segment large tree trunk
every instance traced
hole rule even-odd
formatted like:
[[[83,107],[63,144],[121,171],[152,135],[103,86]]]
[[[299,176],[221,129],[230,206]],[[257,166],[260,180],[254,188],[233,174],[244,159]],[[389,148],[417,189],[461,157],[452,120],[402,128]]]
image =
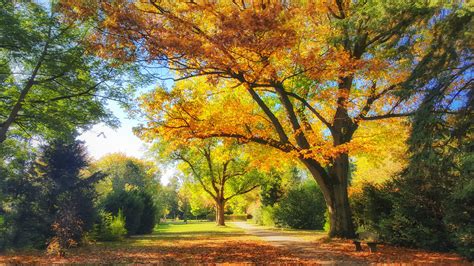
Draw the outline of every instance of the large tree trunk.
[[[223,200],[217,200],[216,203],[216,221],[217,225],[221,226],[225,226],[225,218],[224,213],[225,201]]]
[[[349,173],[349,162],[347,154],[344,154],[335,160],[333,166],[327,171],[316,162],[310,159],[302,159],[302,161],[307,167],[314,178],[319,185],[324,196],[329,213],[329,222],[330,226],[329,237],[353,238],[355,236],[355,232],[349,202],[347,190],[347,181]]]
[[[329,214],[329,218],[330,228],[329,235],[330,237],[353,238],[355,235],[354,227],[352,219],[352,215],[349,203],[347,192],[347,187],[340,184],[335,184],[332,188],[332,192],[327,201],[326,199],[326,204],[328,208]]]
[[[352,215],[349,203],[347,188],[350,168],[349,170],[349,158],[348,154],[344,153],[334,160],[333,165],[329,169],[329,174],[333,181],[331,185],[332,189],[332,193],[330,201],[327,203],[330,219],[330,228],[329,237],[338,237],[351,238],[355,236],[355,232],[352,219]]]

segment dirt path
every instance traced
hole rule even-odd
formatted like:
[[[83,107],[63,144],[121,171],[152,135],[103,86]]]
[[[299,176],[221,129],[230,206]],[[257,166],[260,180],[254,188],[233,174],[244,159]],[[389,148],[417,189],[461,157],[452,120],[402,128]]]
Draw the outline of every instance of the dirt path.
[[[328,258],[328,250],[311,240],[305,239],[301,237],[292,236],[285,233],[267,229],[262,227],[245,222],[233,222],[234,225],[244,230],[251,235],[256,236],[270,244],[277,247],[282,248],[290,252],[294,256],[298,257],[305,260],[309,259],[323,265],[365,265],[369,263],[352,258],[344,257],[332,256]]]
[[[254,225],[246,222],[234,222],[233,224],[238,227],[246,231],[247,233],[258,237],[272,245],[282,247],[287,247],[304,244],[308,244],[311,242],[308,240],[306,240],[299,237],[290,236],[286,234],[276,231],[265,229],[259,226]]]
[[[366,246],[362,252],[356,252],[354,245],[350,240],[335,239],[329,240],[322,233],[314,232],[314,236],[309,239],[297,233],[283,232],[267,229],[263,227],[245,222],[234,222],[233,225],[242,229],[248,234],[257,237],[271,245],[281,249],[304,262],[311,263],[316,263],[319,265],[371,265],[380,263],[385,264],[415,263],[435,265],[443,264],[446,265],[471,265],[470,263],[460,258],[456,254],[430,252],[426,251],[394,247],[386,245],[379,245],[379,250],[374,253],[370,253]]]

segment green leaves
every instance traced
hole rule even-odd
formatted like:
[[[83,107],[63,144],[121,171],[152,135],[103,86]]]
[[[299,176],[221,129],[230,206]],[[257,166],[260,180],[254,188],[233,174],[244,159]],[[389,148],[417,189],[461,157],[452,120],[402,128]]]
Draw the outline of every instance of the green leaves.
[[[105,107],[106,100],[115,100],[125,103],[129,103],[130,89],[124,87],[124,65],[112,65],[108,62],[97,58],[88,51],[83,43],[88,34],[86,26],[65,22],[57,12],[55,4],[50,5],[20,2],[3,1],[2,16],[0,23],[0,143],[7,137],[38,135],[45,138],[61,137],[80,129],[87,129],[90,125],[100,122],[104,122],[110,125],[116,125],[116,122]]]

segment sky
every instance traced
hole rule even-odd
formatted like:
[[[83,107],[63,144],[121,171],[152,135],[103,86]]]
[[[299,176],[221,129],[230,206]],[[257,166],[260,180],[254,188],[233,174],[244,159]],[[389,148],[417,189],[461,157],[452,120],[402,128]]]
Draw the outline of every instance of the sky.
[[[137,126],[140,121],[128,118],[126,112],[115,103],[109,103],[109,107],[116,117],[120,120],[121,126],[116,129],[111,128],[104,124],[97,124],[91,129],[82,134],[79,139],[84,140],[86,144],[89,153],[94,159],[98,159],[105,155],[110,153],[121,152],[133,157],[144,158],[147,144],[139,139],[138,137],[133,134],[133,127]]]
[[[108,107],[111,111],[120,121],[120,127],[116,128],[112,128],[102,123],[93,126],[90,130],[86,131],[79,136],[79,139],[84,141],[89,154],[94,160],[99,159],[105,155],[112,153],[123,153],[129,156],[153,161],[154,159],[147,156],[147,150],[148,144],[137,137],[133,132],[133,128],[140,124],[144,124],[146,120],[141,120],[137,117],[131,118],[126,111],[115,102],[109,100]],[[162,184],[166,185],[170,178],[178,174],[178,170],[173,166],[169,165],[161,165],[157,163],[162,172],[161,180]],[[137,93],[139,94],[147,92],[153,89],[156,85],[152,85],[142,88],[137,88]],[[168,82],[167,86],[171,86],[171,82]]]

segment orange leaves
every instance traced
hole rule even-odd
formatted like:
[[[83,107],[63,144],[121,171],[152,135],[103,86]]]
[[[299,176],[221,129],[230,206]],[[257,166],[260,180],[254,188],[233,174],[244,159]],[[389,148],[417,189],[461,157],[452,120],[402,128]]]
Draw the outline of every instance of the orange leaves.
[[[88,17],[96,20],[99,30],[91,41],[96,46],[99,55],[127,61],[139,58],[149,62],[162,62],[179,78],[194,77],[177,82],[172,89],[159,88],[154,92],[142,98],[142,107],[150,120],[140,133],[143,138],[174,142],[176,146],[187,145],[193,138],[232,137],[242,143],[255,142],[287,151],[295,158],[312,158],[323,164],[329,164],[340,155],[346,153],[377,152],[376,145],[368,136],[352,140],[352,129],[364,128],[364,117],[407,110],[416,103],[416,97],[401,103],[394,92],[409,75],[412,66],[405,59],[392,56],[395,50],[387,43],[399,35],[377,26],[384,21],[393,26],[400,22],[381,4],[344,1],[143,1],[119,1],[84,4],[80,1],[63,0],[63,7],[72,6],[71,10],[63,11],[75,18],[84,19]],[[422,43],[417,43],[413,51],[421,53]],[[281,96],[288,92],[287,99]]]
[[[268,131],[268,121],[258,113],[256,107],[243,88],[239,87],[229,90],[224,89],[228,84],[220,84],[216,86],[206,83],[205,77],[178,82],[172,91],[168,92],[164,89],[158,89],[151,94],[143,97],[142,107],[151,119],[143,133],[151,138],[157,133],[166,140],[170,141],[185,142],[192,138],[221,133],[239,134],[243,137],[255,135],[262,137],[271,137],[271,131]]]
[[[473,265],[467,261],[452,253],[442,253],[396,247],[385,245],[378,245],[378,251],[374,253],[368,252],[365,245],[363,252],[356,252],[352,241],[336,239],[318,239],[318,233],[291,231],[292,237],[310,237],[311,233],[315,236],[313,241],[306,243],[294,243],[288,244],[289,248],[273,246],[254,237],[239,231],[223,232],[205,232],[185,231],[180,233],[160,232],[152,235],[136,236],[119,243],[98,243],[70,250],[64,258],[44,255],[44,252],[36,251],[7,252],[0,254],[0,263],[5,264],[194,264],[198,263],[209,264],[223,263],[228,264],[306,264],[310,265],[319,264],[368,264],[374,263],[397,264]]]

